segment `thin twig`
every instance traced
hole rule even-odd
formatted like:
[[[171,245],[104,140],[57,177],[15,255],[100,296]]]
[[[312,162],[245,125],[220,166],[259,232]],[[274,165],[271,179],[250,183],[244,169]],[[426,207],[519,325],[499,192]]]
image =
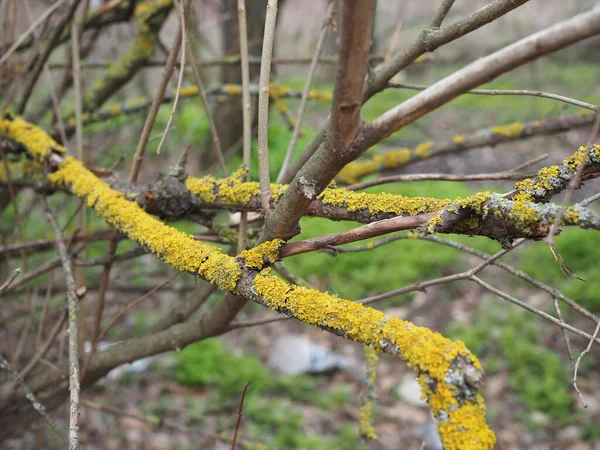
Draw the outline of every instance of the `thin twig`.
[[[600,330],[600,322],[599,320],[593,335],[593,339],[590,339],[588,345],[581,353],[578,357],[575,363],[574,372],[572,383],[581,400],[583,404],[584,408],[587,408],[588,406],[584,400],[582,395],[577,385],[577,375],[579,367],[581,360],[586,354],[590,352],[591,348],[596,337],[597,337]]]
[[[506,95],[521,96],[531,96],[550,99],[578,106],[582,108],[591,110],[595,112],[600,112],[600,106],[592,104],[561,95],[532,90],[502,90],[480,89],[471,89],[473,90],[466,91],[462,94],[483,95],[494,96],[498,95],[502,96]],[[429,88],[431,86],[407,83],[400,83],[390,82],[386,87],[393,88],[399,88],[417,90],[424,90]]]
[[[455,0],[444,0],[442,4],[438,9],[434,18],[431,24],[431,28],[435,29],[439,29],[443,21],[447,15],[454,4]]]
[[[589,334],[561,321],[550,315],[522,301],[517,299],[502,291],[492,286],[475,276],[473,276],[468,279],[470,279],[481,286],[485,289],[510,302],[550,322],[575,334],[593,341],[600,344],[600,338]]]
[[[243,165],[246,170],[246,180],[250,180],[252,125],[252,107],[250,93],[250,87],[249,64],[247,26],[245,0],[238,0],[238,24],[240,47],[240,59],[242,82],[242,97],[243,141],[242,153],[243,155]],[[238,253],[246,249],[247,243],[247,236],[248,216],[247,212],[243,211],[240,216],[237,249]]]
[[[281,259],[292,256],[331,247],[367,239],[397,231],[414,229],[428,221],[436,213],[424,213],[414,216],[410,216],[404,217],[400,216],[382,220],[341,232],[329,234],[317,237],[285,244],[280,249],[279,255]]]
[[[301,125],[303,120],[314,75],[315,75],[319,59],[323,51],[326,37],[331,26],[335,12],[335,0],[330,0],[326,18],[323,23],[313,58],[307,77],[298,111],[292,136],[277,178],[277,183],[281,183],[284,174],[287,170],[289,166],[291,158],[295,150],[299,137]]]
[[[235,429],[234,435],[232,441],[231,450],[236,450],[236,444],[239,430],[241,422],[243,408],[243,404],[246,393],[247,390],[252,383],[253,382],[249,381],[248,382],[244,388],[242,394],[240,401],[240,404],[238,410],[238,414]]]
[[[58,436],[66,443],[63,433],[59,431],[57,427],[52,421],[45,407],[37,398],[27,385],[23,379],[19,374],[0,353],[0,368],[8,372],[24,390],[26,398],[27,398],[35,410],[41,415],[44,420],[56,434]]]
[[[221,168],[224,175],[226,176],[227,172],[225,161],[222,150],[220,141],[215,123],[212,115],[205,88],[193,51],[190,39],[185,39],[185,44],[188,54],[188,60],[192,69],[192,71],[205,112],[208,121],[210,126],[212,143],[216,158]],[[183,24],[184,22],[183,13],[181,13],[182,17],[181,18]],[[179,69],[181,74],[183,70]]]
[[[585,207],[594,202],[600,199],[600,193],[598,193],[594,195],[587,198],[580,202],[580,205],[584,207]]]
[[[564,328],[561,330],[564,338],[568,357],[572,367],[574,367],[574,362],[570,339],[565,329]],[[557,314],[558,319],[563,322],[564,321],[560,307],[557,297],[554,297],[553,302],[555,310]]]
[[[11,284],[21,272],[21,268],[16,268],[11,274],[7,280],[0,286],[0,294],[4,292],[8,289]]]
[[[266,8],[266,14],[261,66],[259,81],[258,116],[258,146],[259,180],[262,206],[265,216],[270,210],[271,190],[270,186],[269,163],[268,135],[269,113],[269,90],[271,66],[272,52],[274,43],[275,27],[277,16],[277,10],[278,0],[268,0]]]
[[[520,180],[529,177],[535,176],[535,173],[527,173],[504,171],[503,172],[466,175],[438,174],[408,174],[389,176],[354,184],[346,187],[346,189],[354,191],[363,189],[374,186],[397,182],[419,181],[430,180],[459,181],[459,182],[472,181],[503,180]]]
[[[130,171],[129,182],[134,183],[137,179],[150,135],[168,85],[170,79],[175,69],[178,54],[181,47],[183,35],[182,30],[178,30],[165,66],[162,80],[156,91],[151,108],[146,119],[134,157],[133,164]],[[180,22],[180,28],[183,28],[181,24]]]
[[[358,300],[359,303],[366,304],[370,304],[415,291],[417,290],[422,291],[429,287],[448,283],[461,280],[468,279],[481,271],[486,267],[494,262],[507,253],[523,243],[526,240],[522,239],[514,243],[512,248],[502,250],[484,260],[484,261],[473,268],[469,270],[451,275],[437,278],[431,280],[419,282],[411,285],[388,292],[365,298]]]
[[[176,0],[176,9],[177,9],[180,21],[180,30],[181,38],[176,40],[179,43],[176,50],[171,50],[177,52],[181,51],[181,56],[178,80],[175,95],[171,112],[157,148],[156,153],[159,154],[171,126],[172,121],[174,117],[178,102],[182,84],[185,66],[185,57],[186,53],[185,48],[181,49],[182,42],[185,46],[186,38],[185,13],[183,4]]]
[[[75,283],[73,275],[71,260],[67,250],[61,230],[47,201],[45,196],[44,201],[47,216],[54,230],[57,245],[64,271],[67,287],[69,334],[69,360],[70,374],[69,381],[70,403],[69,428],[69,450],[77,450],[79,447],[79,406],[80,384],[78,350],[78,343],[79,325],[78,321],[79,309],[79,304],[76,293]]]
[[[10,57],[20,45],[37,27],[54,13],[62,4],[66,0],[60,0],[55,3],[47,10],[34,21],[31,24],[28,28],[13,44],[0,59],[0,66],[7,61]]]

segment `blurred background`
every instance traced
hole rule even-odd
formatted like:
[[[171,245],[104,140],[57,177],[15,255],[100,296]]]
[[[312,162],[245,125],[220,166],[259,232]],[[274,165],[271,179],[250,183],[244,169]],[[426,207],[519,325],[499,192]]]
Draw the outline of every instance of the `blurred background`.
[[[251,380],[245,399],[238,449],[437,449],[436,432],[411,370],[391,358],[382,357],[378,366],[377,402],[374,428],[380,439],[362,443],[358,433],[358,416],[364,380],[363,347],[293,321],[285,320],[232,330],[223,336],[120,368],[82,395],[81,442],[82,449],[229,449],[242,389]],[[482,360],[487,376],[483,392],[499,449],[600,449],[600,350],[594,347],[581,363],[577,383],[588,406],[585,410],[571,383],[573,374],[560,329],[486,292],[474,283],[463,281],[389,299],[376,305],[387,313],[436,330],[454,339],[461,339]],[[287,258],[284,267],[320,290],[355,300],[473,267],[478,258],[437,243],[408,238],[365,252],[333,254],[322,252]],[[586,114],[578,107],[537,97],[464,95],[389,137],[365,156],[428,142],[444,142],[494,126]],[[429,85],[478,58],[545,27],[593,7],[596,1],[533,0],[497,21],[442,48],[396,76],[398,82]],[[595,314],[600,314],[600,233],[570,228],[556,237],[556,246],[570,270],[585,281],[566,276],[544,242],[530,242],[509,254],[504,261],[562,292]],[[558,163],[590,140],[591,124],[562,132],[449,154],[408,165],[395,172],[467,174],[508,170],[539,155],[549,155],[537,167]],[[594,104],[600,103],[600,40],[594,38],[536,61],[483,86],[490,89],[532,89],[563,95]],[[301,93],[327,7],[326,0],[280,0],[274,56],[273,82]],[[194,51],[209,90],[226,83],[240,83],[239,64],[219,65],[221,59],[238,55],[236,0],[196,0],[188,19],[195,25]],[[156,156],[157,139],[152,139],[139,181],[149,183],[177,161],[186,145],[192,145],[188,173],[221,176],[210,151],[210,130],[202,104],[196,96],[181,98],[162,153]],[[25,344],[29,319],[22,299],[27,289],[37,308],[58,309],[64,300],[64,278],[60,269],[47,272],[5,294],[0,305],[0,352],[5,343],[22,347],[21,358],[26,362],[32,350]],[[114,167],[124,180],[148,109],[136,114],[111,118],[85,128],[86,163],[93,168]],[[430,22],[440,1],[399,2],[379,0],[372,46],[373,63],[409,45]],[[136,306],[105,336],[106,345],[140,335],[177,302],[196,296],[206,282],[183,273]],[[176,272],[148,254],[114,266],[107,294],[105,317],[110,318],[161,282],[172,278]],[[17,237],[14,207],[2,207],[0,222],[2,253],[1,279],[5,279],[20,256],[5,249],[20,240],[54,238],[33,193],[24,189],[17,198],[22,220]],[[312,88],[324,96],[309,105],[296,155],[306,146],[328,114],[334,78],[337,32],[331,32]],[[412,196],[463,197],[482,190],[508,192],[513,182],[490,181],[473,183],[424,181],[392,184],[370,189]],[[212,95],[210,100],[230,173],[241,167],[239,97]],[[99,36],[85,32],[81,46],[94,42],[85,61],[110,62],[123,55],[137,32],[132,22],[110,25]],[[272,108],[269,135],[271,178],[276,178],[292,133],[289,119],[297,113],[299,99],[285,98],[286,108]],[[554,311],[552,296],[496,267],[487,267],[483,276],[502,290],[544,311]],[[163,72],[159,63],[141,72],[103,108],[140,98],[151,98]],[[0,444],[10,449],[61,448],[61,442],[40,422]],[[415,94],[410,89],[389,89],[373,97],[363,109],[363,119],[370,120]],[[247,0],[251,56],[260,58],[265,0]],[[301,223],[304,238],[350,229],[356,225],[306,217]],[[500,244],[480,237],[440,236],[490,254],[500,250]],[[482,0],[459,0],[444,22],[450,23],[486,5]],[[88,300],[96,298],[103,269],[100,265],[84,268]],[[51,200],[64,220],[77,212],[78,203],[64,193],[56,193]],[[251,321],[278,317],[258,305],[248,304],[236,320]],[[168,50],[179,25],[173,12],[160,32],[161,41]],[[85,260],[101,259],[109,251],[107,240],[88,244]],[[54,248],[28,255],[29,268],[36,268],[55,257]],[[591,333],[594,325],[565,307],[564,320]],[[50,60],[57,82],[70,48],[55,51]],[[103,64],[83,69],[84,91],[102,75]],[[160,135],[171,113],[171,104],[161,107],[153,138]],[[92,213],[87,213],[87,232],[107,230],[106,224]],[[31,23],[19,7],[13,31],[18,37]],[[48,98],[42,82],[34,91],[30,114]],[[574,194],[577,201],[597,192],[600,186],[596,179]],[[177,222],[172,225],[191,234],[200,232],[197,223]],[[30,1],[35,18],[45,11],[52,2]],[[588,344],[583,338],[572,337],[575,356]],[[65,427],[66,407],[52,414],[57,424]],[[65,358],[66,332],[62,332],[56,352]],[[210,308],[224,296],[214,291],[203,307]],[[67,96],[61,105],[66,118],[74,110]],[[119,253],[136,249],[133,243],[125,241],[119,244]],[[166,53],[158,49],[152,60],[165,61]],[[0,79],[10,83],[15,73],[3,72]],[[103,1],[92,0],[89,8],[102,7]],[[254,152],[252,175],[258,174]],[[251,66],[255,82],[259,65]],[[0,371],[0,381],[10,376]]]

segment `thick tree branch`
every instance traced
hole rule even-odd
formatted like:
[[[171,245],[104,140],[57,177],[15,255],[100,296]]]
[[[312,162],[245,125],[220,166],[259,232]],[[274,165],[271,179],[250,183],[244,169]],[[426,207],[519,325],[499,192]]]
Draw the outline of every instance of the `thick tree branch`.
[[[367,148],[396,131],[461,94],[484,83],[491,81],[498,76],[539,57],[600,33],[600,7],[554,25],[514,43],[455,72],[384,114],[374,121],[366,125],[365,133],[366,137],[364,144]]]

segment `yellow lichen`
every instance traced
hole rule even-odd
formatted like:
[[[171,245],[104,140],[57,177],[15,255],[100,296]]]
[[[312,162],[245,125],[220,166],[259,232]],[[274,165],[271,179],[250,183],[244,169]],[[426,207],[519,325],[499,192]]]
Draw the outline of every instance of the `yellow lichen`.
[[[514,122],[507,125],[496,125],[492,127],[493,134],[506,137],[517,137],[520,135],[524,128],[523,124],[520,122]]]
[[[373,440],[377,440],[378,437],[372,425],[371,420],[373,414],[371,402],[367,402],[362,405],[359,411],[359,431],[361,436]]]
[[[426,158],[430,149],[433,145],[432,141],[427,141],[417,146],[414,151],[415,155],[416,155],[421,158]]]
[[[488,211],[486,203],[489,198],[490,192],[488,191],[482,191],[468,197],[458,202],[459,205],[464,208],[468,208],[481,215],[481,214],[485,215]]]
[[[223,86],[223,89],[227,94],[232,95],[239,95],[241,92],[241,86],[232,84],[227,84]]]
[[[10,118],[4,117],[0,119],[0,134],[4,135],[24,146],[32,157],[40,163],[52,152],[60,153],[64,153],[65,149],[40,128],[27,122],[20,117]]]
[[[204,200],[211,203],[215,201],[217,197],[214,192],[215,186],[215,180],[210,174],[205,177],[201,178],[187,177],[185,183],[188,190],[192,193],[200,196]]]
[[[462,144],[464,143],[466,139],[464,135],[455,135],[453,139],[453,143],[458,144]]]
[[[427,233],[432,234],[435,232],[436,226],[438,223],[442,221],[442,216],[440,215],[435,215],[435,216],[428,220],[425,226]]]
[[[241,273],[241,268],[232,257],[223,254],[220,249],[196,241],[193,237],[164,224],[141,209],[136,203],[126,200],[122,193],[112,189],[75,159],[68,157],[61,164],[58,170],[47,177],[56,185],[68,187],[78,197],[86,199],[87,205],[93,209],[110,224],[114,226],[133,240],[139,243],[156,255],[164,262],[178,270],[199,274],[222,289],[234,292]]]
[[[567,158],[563,160],[563,164],[568,165],[571,170],[575,172],[581,163],[588,159],[588,149],[584,146],[580,146],[574,154]]]
[[[512,198],[514,204],[508,215],[515,226],[521,230],[527,232],[531,232],[539,226],[540,222],[540,215],[536,210],[531,202],[531,196],[525,192],[520,192]]]
[[[326,189],[318,198],[325,204],[345,207],[348,211],[353,212],[365,210],[372,214],[383,213],[392,213],[398,215],[416,215],[421,213],[438,211],[452,201],[448,199],[441,199],[422,197],[406,197],[394,194],[380,193],[375,194],[349,191],[344,189]]]
[[[242,251],[239,256],[244,260],[246,266],[256,269],[263,269],[266,265],[274,263],[279,259],[279,249],[284,242],[282,239],[275,239],[263,243],[252,249]]]
[[[324,103],[330,103],[332,100],[332,96],[330,92],[325,92],[314,90],[310,90],[309,95],[309,99],[319,102]]]
[[[210,175],[200,178],[190,177],[186,178],[186,188],[192,193],[201,197],[205,202],[212,203],[220,202],[224,205],[238,207],[244,206],[248,204],[252,198],[260,194],[259,182],[244,182],[247,172],[243,169],[239,169],[230,176],[222,179],[216,179]],[[272,196],[275,201],[281,197],[287,188],[287,185],[271,184],[271,190]]]
[[[272,82],[269,86],[269,93],[272,98],[277,99],[282,97],[289,93],[291,90],[291,88],[273,83]]]
[[[197,86],[185,86],[187,87],[183,87],[179,90],[179,94],[181,97],[185,97],[198,95],[198,90]],[[173,89],[173,94],[175,94],[177,89]]]
[[[386,317],[384,313],[347,300],[339,299],[311,289],[292,285],[274,276],[267,269],[258,274],[253,283],[254,291],[261,296],[265,305],[272,309],[289,313],[306,323],[316,326],[324,326],[353,340],[369,345],[379,352],[392,349],[397,349],[409,366],[418,373],[428,374],[418,378],[434,415],[439,418],[444,411],[448,415],[448,420],[440,419],[440,431],[445,448],[488,449],[492,448],[495,442],[494,434],[485,424],[485,409],[482,398],[478,396],[473,400],[463,400],[460,405],[453,395],[453,390],[447,385],[446,376],[454,360],[459,357],[468,358],[476,368],[481,369],[479,361],[469,353],[462,341],[452,341],[426,328],[417,326],[397,318]],[[465,447],[459,447],[453,442],[460,442]],[[435,393],[427,386],[436,386]],[[465,426],[454,418],[466,421]],[[427,378],[434,381],[427,384]]]
[[[346,165],[338,174],[338,179],[347,184],[351,184],[356,182],[363,177],[376,172],[381,169],[392,169],[400,167],[411,160],[411,151],[406,147],[386,152],[382,154],[376,154],[370,159],[358,161],[354,161]]]

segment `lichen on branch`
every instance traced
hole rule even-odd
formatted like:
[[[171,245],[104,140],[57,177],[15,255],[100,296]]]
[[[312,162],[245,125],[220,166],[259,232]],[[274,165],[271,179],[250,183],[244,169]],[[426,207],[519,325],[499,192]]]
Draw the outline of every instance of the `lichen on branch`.
[[[75,196],[86,200],[86,204],[117,229],[155,254],[159,259],[177,269],[199,275],[220,288],[243,296],[277,311],[290,315],[298,320],[405,360],[417,375],[423,392],[437,421],[441,437],[446,449],[491,449],[495,443],[495,437],[485,421],[485,406],[482,398],[477,392],[483,375],[480,363],[461,341],[452,341],[433,331],[396,318],[390,317],[378,310],[324,293],[287,283],[271,273],[270,269],[256,270],[277,259],[281,241],[270,241],[237,257],[226,256],[220,249],[195,240],[190,236],[165,224],[147,213],[135,203],[125,199],[123,193],[114,190],[72,157],[48,159],[60,147],[40,129],[31,125],[27,128],[37,138],[31,139],[19,134],[24,128],[11,126],[5,119],[0,124],[0,133],[16,139],[11,132],[16,131],[20,142],[29,154],[39,160],[51,162],[53,170],[47,178],[56,185],[68,188]]]

